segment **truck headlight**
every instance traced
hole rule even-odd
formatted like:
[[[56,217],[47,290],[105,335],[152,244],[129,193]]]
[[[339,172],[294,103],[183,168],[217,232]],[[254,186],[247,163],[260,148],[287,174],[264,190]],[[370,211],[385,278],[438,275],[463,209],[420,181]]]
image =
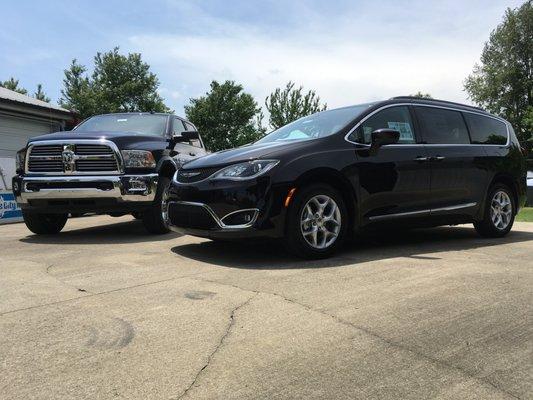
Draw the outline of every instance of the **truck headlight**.
[[[150,151],[138,150],[121,150],[125,168],[156,168],[156,162],[153,155]]]
[[[279,163],[279,160],[255,160],[253,161],[245,162],[229,166],[222,169],[213,175],[210,179],[242,180],[253,179],[267,172]]]
[[[19,171],[24,171],[25,165],[25,163],[26,149],[25,149],[18,151],[16,154],[16,170]]]

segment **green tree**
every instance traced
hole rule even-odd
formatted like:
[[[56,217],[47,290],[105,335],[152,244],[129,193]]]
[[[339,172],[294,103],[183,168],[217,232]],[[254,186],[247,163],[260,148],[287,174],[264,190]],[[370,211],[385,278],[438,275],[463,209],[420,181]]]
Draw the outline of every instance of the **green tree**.
[[[416,92],[418,93],[412,94],[409,96],[425,99],[433,99],[432,95],[428,93],[424,93],[420,91]]]
[[[98,53],[94,58],[94,69],[90,78],[86,73],[86,67],[77,63],[74,58],[69,68],[65,71],[64,86],[61,92],[62,96],[60,103],[63,107],[74,110],[83,118],[96,114],[115,112],[135,112],[139,111],[170,112],[157,92],[159,81],[156,75],[150,71],[150,67],[147,63],[143,62],[140,54],[134,53],[123,55],[119,53],[119,48],[117,47],[111,51],[104,53]]]
[[[42,84],[39,83],[37,86],[37,90],[34,93],[34,99],[35,97],[38,101],[39,100],[49,103],[51,100],[49,97],[48,98],[42,88]]]
[[[283,90],[278,88],[265,99],[265,105],[269,113],[269,124],[273,129],[277,129],[291,122],[300,118],[320,111],[324,111],[327,107],[327,104],[320,105],[320,97],[316,95],[315,91],[311,90],[304,94],[302,86],[295,88],[294,82],[289,82]]]
[[[529,0],[516,9],[507,9],[502,23],[493,30],[482,51],[480,63],[475,65],[473,71],[464,82],[464,88],[475,103],[491,112],[499,115],[510,121],[517,133],[520,140],[524,141],[530,138],[533,130],[533,2]]]
[[[10,77],[9,79],[2,82],[0,82],[0,86],[5,88],[25,95],[27,94],[27,90],[23,88],[18,86],[19,84],[19,80],[14,78],[15,77]]]
[[[195,124],[201,133],[208,149],[216,151],[239,146],[252,142],[260,138],[266,132],[262,125],[262,113],[253,97],[249,94],[244,92],[242,85],[237,84],[233,81],[226,81],[222,84],[216,81],[211,81],[210,90],[205,95],[198,98],[191,98],[189,105],[185,106],[185,113],[188,119]]]

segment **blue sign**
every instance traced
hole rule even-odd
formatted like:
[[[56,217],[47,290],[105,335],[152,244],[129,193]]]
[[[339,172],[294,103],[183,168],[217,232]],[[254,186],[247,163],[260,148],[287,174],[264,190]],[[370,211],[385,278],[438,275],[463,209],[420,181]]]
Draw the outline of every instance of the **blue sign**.
[[[20,208],[18,208],[15,198],[12,192],[8,192],[0,191],[0,223],[18,220],[22,219],[22,214]]]

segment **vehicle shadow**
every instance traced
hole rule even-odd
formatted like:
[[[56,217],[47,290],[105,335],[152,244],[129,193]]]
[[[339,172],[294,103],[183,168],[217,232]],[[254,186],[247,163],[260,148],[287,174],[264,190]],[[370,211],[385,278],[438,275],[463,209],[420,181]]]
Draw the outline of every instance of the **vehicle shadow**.
[[[147,232],[144,227],[141,221],[133,220],[124,222],[112,223],[102,225],[98,225],[86,228],[78,229],[66,230],[56,235],[35,235],[31,234],[18,240],[25,243],[52,244],[70,245],[91,244],[107,244],[114,243],[121,244],[132,243],[155,242],[166,241],[176,239],[182,235],[173,232],[162,235],[154,235]]]
[[[506,238],[490,239],[479,237],[473,228],[463,227],[440,227],[440,228],[409,230],[398,230],[362,235],[346,244],[342,250],[334,257],[323,260],[301,260],[287,253],[280,242],[217,242],[209,241],[198,243],[176,246],[171,250],[176,254],[203,262],[228,267],[247,269],[261,269],[326,268],[398,257],[406,257],[414,259],[440,259],[439,253],[449,251],[470,250],[504,244],[529,241],[533,240],[533,232],[514,230]]]

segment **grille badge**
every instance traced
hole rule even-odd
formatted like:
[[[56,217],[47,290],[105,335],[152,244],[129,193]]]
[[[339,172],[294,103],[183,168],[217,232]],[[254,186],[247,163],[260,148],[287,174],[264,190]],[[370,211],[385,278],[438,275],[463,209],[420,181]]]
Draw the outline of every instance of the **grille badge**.
[[[63,145],[62,157],[63,167],[65,173],[71,173],[75,171],[75,164],[77,157],[75,153],[75,146],[72,144],[67,144]]]

